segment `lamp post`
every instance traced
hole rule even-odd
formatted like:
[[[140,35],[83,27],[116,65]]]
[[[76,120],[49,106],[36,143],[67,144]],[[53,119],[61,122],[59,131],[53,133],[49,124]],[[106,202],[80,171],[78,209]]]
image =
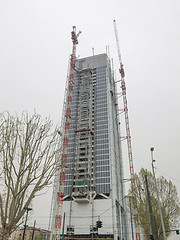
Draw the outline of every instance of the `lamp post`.
[[[32,210],[32,208],[26,207],[23,208],[26,210],[26,217],[24,227],[23,236],[22,240],[24,240],[25,236],[26,227],[29,226],[27,224],[28,212]]]
[[[145,177],[145,181],[147,193],[147,198],[149,207],[149,211],[151,224],[151,228],[153,239],[155,239],[155,229],[153,216],[152,209],[151,201],[150,196],[149,188],[148,184],[147,175],[143,176]]]
[[[134,240],[134,234],[133,225],[132,212],[131,200],[131,196],[129,196],[130,212],[131,224],[132,240]]]
[[[152,169],[154,178],[156,193],[158,202],[159,212],[160,212],[161,224],[163,232],[164,240],[168,239],[166,237],[166,236],[163,218],[161,208],[159,197],[159,195],[157,187],[155,174],[153,162],[155,162],[155,160],[153,158],[153,154],[154,148],[152,148],[154,147],[150,148],[151,153],[152,165]]]

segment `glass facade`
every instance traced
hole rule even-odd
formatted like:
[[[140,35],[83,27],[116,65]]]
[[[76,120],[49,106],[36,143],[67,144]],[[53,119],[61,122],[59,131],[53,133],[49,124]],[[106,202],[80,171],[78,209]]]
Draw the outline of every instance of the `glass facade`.
[[[109,155],[109,140],[108,121],[107,90],[107,81],[106,70],[107,66],[96,67],[96,192],[99,193],[109,193],[110,191],[110,176]]]
[[[89,191],[96,191],[96,193],[110,194],[110,160],[109,139],[108,108],[107,83],[108,79],[107,72],[107,68],[109,67],[106,54],[103,54],[103,62],[101,58],[97,59],[94,61],[90,58],[86,60],[88,67],[84,66],[84,60],[79,59],[78,63],[81,71],[75,73],[74,80],[73,95],[72,100],[71,115],[68,148],[68,153],[66,174],[65,187],[64,191],[65,195],[69,195],[75,191],[74,187],[76,184],[75,180],[78,173],[78,179],[84,179],[84,185],[87,179],[89,182]],[[84,175],[79,173],[84,173],[86,168],[80,168],[82,160],[77,153],[78,151],[78,143],[77,130],[80,124],[84,120],[79,116],[83,114],[81,110],[82,98],[83,93],[87,101],[89,101],[89,105],[84,107],[84,110],[89,120],[85,119],[87,126],[93,134],[90,138],[90,134],[84,133],[85,137],[83,138],[88,140],[91,147],[86,146],[89,155],[92,155],[85,160],[92,162],[87,165],[89,175]],[[82,92],[82,84],[86,75],[81,75],[86,71],[90,72],[88,79],[89,83],[89,88],[88,88]],[[82,140],[82,132],[81,134],[81,142]],[[79,143],[80,148],[81,143]]]

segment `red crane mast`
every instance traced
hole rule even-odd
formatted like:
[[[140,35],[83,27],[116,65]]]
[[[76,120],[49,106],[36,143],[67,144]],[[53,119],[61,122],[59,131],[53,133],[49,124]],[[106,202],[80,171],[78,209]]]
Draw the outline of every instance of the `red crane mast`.
[[[118,36],[116,24],[116,22],[117,21],[113,20],[115,34],[119,60],[120,68],[119,70],[121,77],[120,81],[121,83],[122,94],[124,107],[123,111],[125,115],[126,134],[125,140],[126,138],[127,140],[128,151],[129,163],[130,173],[132,189],[133,188],[135,187],[134,177],[134,173],[133,158],[131,140],[130,127],[128,113],[128,109],[126,93],[125,74],[123,66],[122,59],[120,51]],[[136,240],[140,240],[140,234],[139,229],[136,229]],[[134,214],[134,219],[136,224],[138,223],[138,213]],[[135,195],[134,197],[132,192],[132,200],[136,206],[136,200]],[[134,239],[134,236],[131,237]]]
[[[134,173],[133,161],[132,148],[131,142],[130,127],[128,113],[128,109],[126,93],[125,75],[124,69],[123,66],[122,59],[120,51],[119,42],[118,37],[116,23],[114,19],[113,22],[114,26],[116,41],[118,53],[118,56],[120,65],[120,69],[119,69],[121,77],[121,81],[120,79],[121,84],[122,94],[124,106],[124,109],[123,109],[125,116],[126,134],[126,135],[128,150],[129,163],[130,171],[131,180],[133,179]]]
[[[78,39],[80,32],[76,35],[76,28],[77,27],[73,26],[73,30],[71,33],[71,38],[73,43],[72,52],[70,59],[70,69],[68,78],[69,78],[67,91],[66,104],[66,109],[64,119],[65,119],[63,136],[62,153],[60,162],[59,185],[57,193],[56,211],[55,220],[55,232],[53,238],[53,239],[58,240],[60,240],[61,227],[63,208],[64,188],[65,182],[66,164],[68,156],[67,151],[68,153],[68,141],[70,126],[71,112],[72,98],[74,79],[75,66],[76,58],[76,46],[78,43]]]

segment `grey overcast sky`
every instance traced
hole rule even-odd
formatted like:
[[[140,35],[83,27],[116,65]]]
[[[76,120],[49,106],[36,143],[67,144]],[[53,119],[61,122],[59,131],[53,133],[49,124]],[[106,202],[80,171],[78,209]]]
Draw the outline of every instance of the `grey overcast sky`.
[[[1,84],[0,105],[0,112],[8,110],[12,113],[21,113],[24,109],[31,113],[34,109],[44,117],[50,115],[55,124],[60,121],[63,101],[64,90],[68,67],[68,61],[72,46],[70,35],[73,25],[82,31],[77,48],[77,56],[84,57],[92,55],[92,46],[96,54],[104,53],[109,44],[111,56],[114,60],[114,65],[116,69],[116,75],[118,80],[118,60],[112,19],[116,19],[121,52],[126,74],[127,93],[133,150],[134,166],[136,173],[143,167],[151,170],[150,146],[155,148],[154,156],[157,176],[164,175],[167,179],[171,179],[177,187],[180,197],[180,143],[179,139],[180,131],[180,69],[179,65],[180,47],[180,13],[180,0],[110,0],[93,0],[89,1],[83,0],[65,0],[0,0],[0,80]],[[51,197],[51,190],[34,202],[34,211],[30,225],[36,218],[38,226],[47,228]],[[129,178],[127,150],[123,142],[124,168],[125,178]],[[125,127],[122,123],[122,133]]]

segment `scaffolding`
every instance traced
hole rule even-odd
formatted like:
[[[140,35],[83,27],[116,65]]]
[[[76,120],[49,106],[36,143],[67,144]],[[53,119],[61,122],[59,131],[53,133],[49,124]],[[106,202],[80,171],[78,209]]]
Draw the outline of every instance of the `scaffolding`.
[[[87,69],[79,72],[78,95],[78,103],[77,110],[78,108],[77,119],[77,128],[75,131],[75,159],[73,189],[72,196],[74,200],[79,202],[82,201],[89,202],[90,198],[90,190],[92,192],[95,179],[95,177],[93,174],[93,145],[94,147],[93,141],[93,137],[94,133],[92,130],[91,107],[91,99],[92,101],[91,94],[91,69]]]

